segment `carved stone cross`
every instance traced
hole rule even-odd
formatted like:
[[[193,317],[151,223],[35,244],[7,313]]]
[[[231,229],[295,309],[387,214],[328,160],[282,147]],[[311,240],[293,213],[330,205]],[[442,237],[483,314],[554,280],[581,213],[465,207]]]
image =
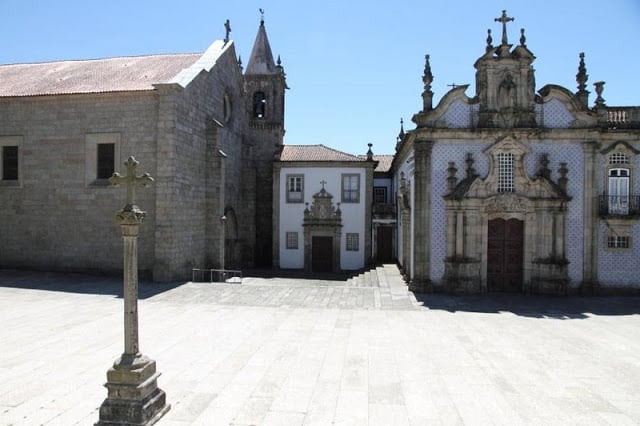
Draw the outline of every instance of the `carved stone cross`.
[[[320,182],[322,186],[322,188],[323,190],[327,182],[324,180],[320,181]]]
[[[118,186],[122,184],[126,185],[127,191],[126,204],[122,212],[136,212],[140,211],[135,202],[135,188],[138,186],[145,187],[151,184],[155,180],[147,173],[137,177],[135,174],[135,169],[139,163],[132,155],[124,164],[126,168],[127,172],[126,176],[122,176],[118,173],[114,173],[113,176],[109,179],[113,186]]]
[[[513,17],[508,17],[506,13],[506,10],[503,10],[500,18],[493,19],[497,22],[501,22],[502,24],[502,44],[507,46],[508,42],[506,30],[506,23],[511,21],[515,21]]]

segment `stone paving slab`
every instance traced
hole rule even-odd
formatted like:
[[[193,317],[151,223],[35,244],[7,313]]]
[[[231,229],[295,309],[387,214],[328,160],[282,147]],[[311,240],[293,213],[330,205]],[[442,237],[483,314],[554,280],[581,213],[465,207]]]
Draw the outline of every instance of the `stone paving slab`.
[[[459,297],[441,295],[413,296],[399,279],[396,269],[386,267],[379,271],[379,286],[364,287],[318,282],[256,280],[241,284],[141,284],[140,317],[140,344],[143,353],[155,360],[162,375],[158,381],[172,407],[158,425],[283,425],[582,424],[640,424],[640,298],[575,298],[498,295]],[[117,279],[70,274],[47,274],[0,270],[0,425],[91,425],[98,419],[98,408],[106,396],[106,371],[123,350],[121,282]]]

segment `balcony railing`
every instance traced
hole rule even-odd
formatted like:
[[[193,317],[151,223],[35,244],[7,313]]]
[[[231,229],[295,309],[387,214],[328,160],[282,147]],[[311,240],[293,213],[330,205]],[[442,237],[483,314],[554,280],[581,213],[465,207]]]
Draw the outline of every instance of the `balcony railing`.
[[[599,212],[600,216],[640,216],[640,195],[619,196],[605,195],[601,195],[599,198]]]
[[[396,206],[395,204],[379,203],[374,203],[373,206],[373,214],[379,216],[395,216],[396,210]]]

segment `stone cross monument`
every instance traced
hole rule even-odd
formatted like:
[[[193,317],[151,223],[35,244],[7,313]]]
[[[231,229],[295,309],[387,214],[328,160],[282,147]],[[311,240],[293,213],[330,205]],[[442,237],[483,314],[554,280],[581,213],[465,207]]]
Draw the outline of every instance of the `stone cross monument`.
[[[160,375],[156,370],[155,361],[141,354],[139,350],[138,335],[138,311],[137,307],[138,285],[137,239],[140,225],[147,214],[135,204],[135,187],[140,186],[147,186],[153,182],[153,178],[147,173],[136,177],[135,170],[138,162],[131,156],[124,164],[127,171],[126,177],[116,173],[109,179],[114,186],[126,185],[127,193],[126,204],[123,209],[116,214],[116,220],[120,226],[124,243],[124,352],[107,372],[107,383],[108,395],[100,408],[98,425],[120,425],[124,424],[141,425],[150,425],[155,423],[170,409],[170,405],[166,404],[166,395],[157,385],[157,379]]]

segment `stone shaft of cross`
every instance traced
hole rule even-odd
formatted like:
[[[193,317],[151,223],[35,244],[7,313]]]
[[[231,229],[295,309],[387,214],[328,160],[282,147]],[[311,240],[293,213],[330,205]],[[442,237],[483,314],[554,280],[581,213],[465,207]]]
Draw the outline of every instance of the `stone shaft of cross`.
[[[138,320],[138,275],[137,242],[140,226],[146,214],[135,205],[135,186],[147,186],[154,180],[147,173],[137,177],[135,173],[138,163],[132,156],[124,163],[127,173],[124,177],[115,172],[110,180],[112,184],[117,186],[122,184],[126,185],[127,195],[126,204],[122,211],[117,213],[116,218],[121,228],[124,247],[123,282],[124,302],[124,357],[133,358],[139,355]]]

